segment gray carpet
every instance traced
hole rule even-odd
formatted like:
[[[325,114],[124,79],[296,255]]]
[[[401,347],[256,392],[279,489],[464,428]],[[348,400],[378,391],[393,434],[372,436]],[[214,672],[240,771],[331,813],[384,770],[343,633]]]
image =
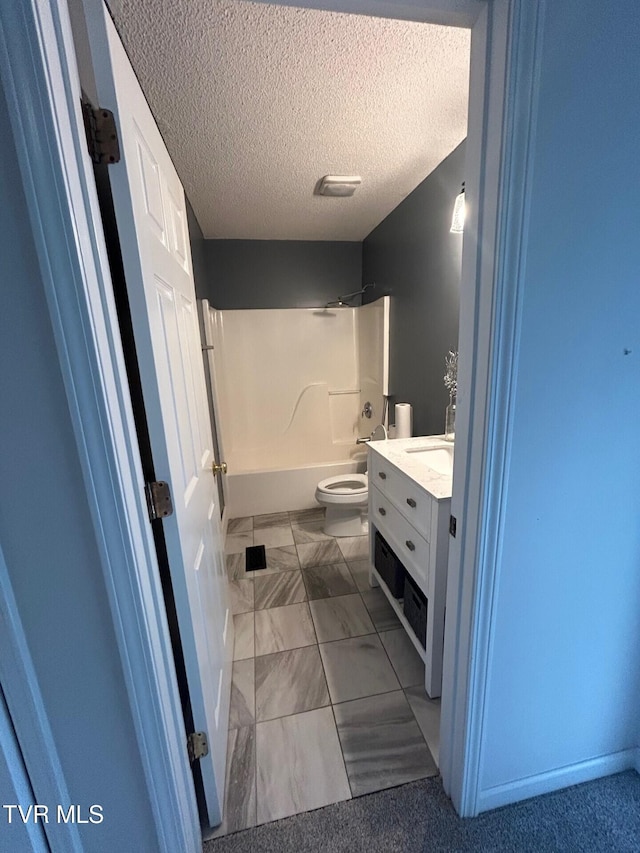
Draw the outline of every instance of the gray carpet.
[[[346,853],[456,853],[461,850],[476,853],[640,853],[640,776],[632,770],[492,811],[471,820],[458,817],[443,790],[439,778],[428,779],[355,799],[204,843],[204,853]]]

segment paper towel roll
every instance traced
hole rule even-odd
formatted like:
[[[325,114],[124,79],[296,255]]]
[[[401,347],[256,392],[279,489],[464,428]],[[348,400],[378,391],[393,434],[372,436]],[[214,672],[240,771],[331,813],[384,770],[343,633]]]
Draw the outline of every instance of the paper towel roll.
[[[412,436],[412,406],[408,403],[401,402],[395,404],[395,416],[396,438],[407,438]]]

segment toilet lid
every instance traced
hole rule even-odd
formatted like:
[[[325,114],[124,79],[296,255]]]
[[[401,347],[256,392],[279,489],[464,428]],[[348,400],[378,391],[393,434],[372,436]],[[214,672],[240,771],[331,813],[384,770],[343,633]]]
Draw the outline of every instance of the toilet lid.
[[[367,492],[368,488],[368,479],[366,475],[362,474],[350,474],[346,475],[340,475],[327,478],[318,484],[318,490],[337,494],[363,494]]]

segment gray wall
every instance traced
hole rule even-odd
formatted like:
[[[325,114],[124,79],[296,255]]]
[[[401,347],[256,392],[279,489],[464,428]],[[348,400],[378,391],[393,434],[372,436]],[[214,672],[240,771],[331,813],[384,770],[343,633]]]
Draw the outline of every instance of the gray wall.
[[[197,297],[207,298],[212,306],[219,309],[299,308],[321,306],[341,295],[358,290],[361,286],[361,242],[223,240],[205,240],[205,269],[201,276],[196,276]]]
[[[414,435],[438,434],[444,430],[445,409],[449,398],[443,382],[445,356],[450,349],[456,349],[458,338],[462,235],[449,233],[455,198],[464,179],[465,142],[463,142],[402,202],[371,233],[363,242],[363,281],[376,283],[376,288],[364,294],[367,302],[386,294],[391,294],[390,343],[390,391],[393,396],[392,402],[403,401],[411,403],[414,411]]]

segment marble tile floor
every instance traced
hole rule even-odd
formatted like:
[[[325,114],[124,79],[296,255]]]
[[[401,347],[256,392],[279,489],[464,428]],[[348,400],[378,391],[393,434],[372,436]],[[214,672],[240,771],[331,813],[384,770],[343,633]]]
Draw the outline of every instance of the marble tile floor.
[[[323,508],[230,520],[225,548],[235,629],[235,649],[233,669],[224,818],[213,838],[353,797],[436,774],[439,722],[439,700],[430,700],[424,691],[424,666],[381,590],[369,587],[368,537],[331,538],[322,532]],[[267,569],[245,572],[245,547],[262,543],[266,549]]]

